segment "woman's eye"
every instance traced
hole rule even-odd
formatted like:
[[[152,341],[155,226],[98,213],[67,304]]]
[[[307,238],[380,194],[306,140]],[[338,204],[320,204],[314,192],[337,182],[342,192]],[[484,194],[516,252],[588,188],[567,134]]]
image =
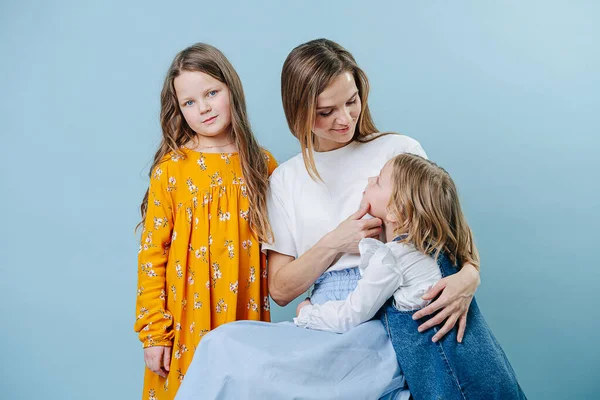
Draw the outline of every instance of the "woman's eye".
[[[186,106],[190,106],[193,105],[194,101],[193,103],[193,100],[189,100],[187,101],[186,101],[184,105]]]
[[[324,117],[328,117],[327,116],[331,115],[332,111],[331,110],[327,112],[321,112],[318,114]]]

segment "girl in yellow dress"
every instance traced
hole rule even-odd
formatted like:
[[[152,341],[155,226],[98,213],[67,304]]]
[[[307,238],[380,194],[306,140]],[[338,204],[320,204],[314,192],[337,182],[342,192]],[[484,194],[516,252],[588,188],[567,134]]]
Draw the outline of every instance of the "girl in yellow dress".
[[[214,47],[200,43],[183,50],[176,56],[167,74],[161,94],[161,122],[163,138],[150,171],[150,184],[141,206],[143,228],[139,253],[138,285],[135,329],[143,343],[146,366],[143,399],[156,400],[173,399],[191,361],[195,348],[206,333],[223,324],[240,319],[270,321],[266,265],[260,250],[260,242],[270,240],[271,231],[266,212],[266,195],[269,175],[277,165],[273,157],[258,145],[249,125],[241,82],[233,67],[224,55]]]

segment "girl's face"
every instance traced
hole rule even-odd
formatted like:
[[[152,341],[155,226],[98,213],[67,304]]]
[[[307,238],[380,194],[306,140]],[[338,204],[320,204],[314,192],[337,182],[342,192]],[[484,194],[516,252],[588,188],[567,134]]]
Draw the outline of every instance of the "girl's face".
[[[227,85],[202,72],[192,71],[184,71],[174,79],[174,86],[180,109],[187,123],[194,132],[203,137],[215,139],[225,138],[229,134],[231,125],[230,95]]]
[[[313,132],[317,137],[319,151],[328,151],[338,149],[349,143],[354,135],[357,121],[361,111],[361,101],[353,75],[349,72],[344,72],[335,78],[329,86],[321,93],[317,96],[317,105],[315,122],[313,128]]]
[[[362,203],[366,202],[370,204],[370,209],[369,214],[379,218],[383,221],[389,220],[387,207],[389,203],[393,188],[392,177],[392,165],[391,161],[388,161],[381,170],[379,176],[370,177],[368,180],[368,184],[363,193],[363,198]]]

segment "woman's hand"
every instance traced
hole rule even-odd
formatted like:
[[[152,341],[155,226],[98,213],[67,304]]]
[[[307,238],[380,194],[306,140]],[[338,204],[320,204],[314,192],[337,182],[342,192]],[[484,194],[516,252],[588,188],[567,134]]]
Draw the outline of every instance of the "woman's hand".
[[[310,298],[306,298],[305,300],[298,304],[296,311],[296,317],[298,317],[301,309],[305,306],[307,305],[311,305],[312,304],[310,300]]]
[[[467,314],[470,304],[476,290],[480,283],[479,271],[470,264],[465,264],[460,271],[453,275],[442,279],[423,296],[423,300],[430,300],[441,294],[434,302],[414,314],[413,319],[416,320],[440,310],[439,313],[429,320],[419,326],[418,331],[422,332],[446,321],[442,328],[432,338],[433,342],[436,342],[449,332],[459,320],[457,339],[458,343],[462,342],[466,326]]]
[[[159,375],[165,379],[170,369],[171,354],[172,346],[152,346],[144,349],[144,359],[147,366],[151,371]]]
[[[336,250],[339,253],[358,253],[358,244],[361,239],[368,237],[378,237],[382,231],[381,226],[382,222],[380,218],[362,219],[369,211],[370,205],[366,203],[361,205],[360,209],[338,225],[338,227],[324,236],[322,240],[324,245]]]

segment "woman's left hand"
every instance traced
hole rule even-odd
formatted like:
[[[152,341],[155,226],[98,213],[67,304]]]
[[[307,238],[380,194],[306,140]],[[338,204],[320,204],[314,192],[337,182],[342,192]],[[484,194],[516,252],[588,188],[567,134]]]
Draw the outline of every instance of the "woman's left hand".
[[[455,325],[459,320],[457,339],[458,342],[462,342],[466,326],[467,314],[470,304],[476,290],[480,283],[480,278],[479,273],[475,267],[470,264],[465,264],[460,271],[453,275],[443,278],[423,296],[423,300],[430,300],[441,294],[434,302],[414,314],[413,319],[416,320],[440,310],[435,316],[419,326],[418,331],[422,332],[446,321],[442,328],[432,338],[433,342],[436,342],[448,333]]]

